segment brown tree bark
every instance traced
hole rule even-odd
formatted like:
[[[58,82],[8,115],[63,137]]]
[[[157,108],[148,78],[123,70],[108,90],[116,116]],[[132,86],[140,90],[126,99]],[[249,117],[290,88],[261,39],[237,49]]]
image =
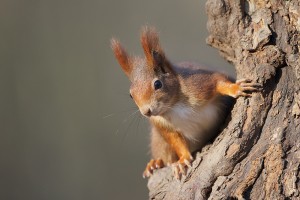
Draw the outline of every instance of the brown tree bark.
[[[300,41],[300,0],[207,0],[206,9],[208,16],[208,29],[210,34],[207,40],[208,44],[218,49],[223,57],[234,64],[238,78],[249,78],[263,85],[262,91],[254,94],[251,98],[239,98],[236,103],[231,113],[231,117],[226,127],[213,143],[204,148],[197,155],[192,167],[180,181],[174,179],[170,168],[158,169],[149,180],[148,185],[150,192],[150,199],[232,199],[300,199],[300,93],[299,89],[300,77],[300,55],[299,51]]]

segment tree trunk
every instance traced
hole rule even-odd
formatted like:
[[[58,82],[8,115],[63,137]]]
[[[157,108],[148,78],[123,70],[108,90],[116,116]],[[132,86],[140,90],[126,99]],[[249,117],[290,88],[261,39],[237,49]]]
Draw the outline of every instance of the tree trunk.
[[[218,49],[223,57],[234,64],[238,78],[249,78],[263,85],[262,92],[254,93],[251,98],[239,98],[236,103],[231,113],[231,117],[226,127],[213,143],[204,148],[197,155],[192,167],[180,181],[174,179],[170,168],[158,169],[149,180],[148,185],[150,192],[150,199],[165,199],[169,200],[180,199],[252,199],[256,200],[263,199],[300,199],[300,100],[299,82],[300,78],[300,55],[299,51],[300,41],[300,4],[298,0],[207,0],[206,9],[208,16],[208,29],[210,34],[207,40],[208,44]]]

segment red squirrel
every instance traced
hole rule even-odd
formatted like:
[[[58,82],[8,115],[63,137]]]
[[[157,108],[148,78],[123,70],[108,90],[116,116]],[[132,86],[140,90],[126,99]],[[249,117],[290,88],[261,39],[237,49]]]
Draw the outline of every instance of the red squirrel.
[[[128,77],[131,83],[130,90],[130,95],[138,107],[142,115],[146,116],[149,120],[152,128],[151,133],[151,148],[152,158],[146,167],[142,177],[150,177],[155,169],[158,169],[170,164],[177,179],[186,173],[187,168],[191,166],[191,162],[193,161],[192,152],[199,150],[210,140],[215,137],[227,114],[228,104],[226,97],[236,98],[240,96],[246,97],[251,96],[251,92],[257,91],[258,84],[254,83],[247,79],[244,79],[233,82],[225,75],[221,73],[202,69],[196,64],[187,62],[179,64],[174,64],[169,61],[161,47],[158,34],[154,27],[150,27],[144,26],[141,32],[141,42],[145,58],[129,56],[118,40],[113,38],[111,41],[111,46],[116,58],[124,72]]]

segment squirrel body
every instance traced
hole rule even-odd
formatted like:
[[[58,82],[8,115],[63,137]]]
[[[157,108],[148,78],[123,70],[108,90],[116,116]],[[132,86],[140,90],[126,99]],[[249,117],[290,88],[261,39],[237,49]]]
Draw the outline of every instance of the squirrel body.
[[[220,123],[222,123],[233,100],[234,99],[217,94],[215,90],[208,91],[207,88],[215,88],[215,82],[211,80],[214,75],[218,80],[219,76],[226,76],[215,72],[206,71],[195,65],[185,62],[184,66],[190,65],[190,69],[180,68],[176,72],[180,85],[181,92],[183,97],[179,98],[170,109],[162,115],[150,117],[151,122],[155,125],[171,129],[174,131],[180,132],[189,143],[189,150],[192,152],[202,147],[210,139],[215,136],[215,133],[219,127]],[[198,70],[191,71],[193,68]]]
[[[206,70],[196,64],[190,62],[186,62],[175,65],[170,62],[166,57],[160,45],[157,31],[151,27],[143,27],[141,35],[141,42],[146,58],[134,57],[129,56],[118,40],[112,38],[111,45],[115,55],[121,67],[131,82],[130,91],[130,95],[133,99],[143,115],[149,118],[152,127],[151,132],[151,148],[152,158],[146,167],[143,176],[147,177],[151,176],[154,170],[170,164],[177,178],[186,173],[186,169],[190,166],[193,159],[192,152],[199,150],[210,140],[216,136],[221,125],[224,121],[230,108],[234,98],[241,96],[250,96],[248,92],[257,91],[258,84],[253,83],[245,78],[234,83],[230,78],[222,73]]]

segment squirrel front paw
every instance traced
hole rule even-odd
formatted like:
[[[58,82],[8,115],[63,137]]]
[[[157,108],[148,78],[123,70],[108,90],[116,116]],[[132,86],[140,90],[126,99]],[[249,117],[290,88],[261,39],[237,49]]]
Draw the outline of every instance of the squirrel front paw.
[[[180,180],[182,175],[186,175],[187,169],[191,167],[191,164],[193,160],[193,157],[190,155],[186,155],[188,156],[183,156],[176,162],[171,165],[173,173],[176,179]]]
[[[217,92],[218,92],[223,95],[227,95],[233,97],[233,98],[237,98],[241,96],[248,97],[250,97],[252,92],[256,92],[260,90],[261,86],[260,84],[253,82],[249,79],[239,79],[234,83],[227,81],[219,81],[216,88]]]
[[[143,178],[147,177],[147,178],[151,176],[152,175],[154,170],[157,169],[163,168],[164,167],[164,163],[163,163],[162,159],[151,159],[148,163],[145,170],[144,170],[143,174]]]
[[[238,96],[251,97],[252,92],[258,92],[261,86],[260,84],[252,82],[252,80],[248,79],[238,79],[235,84],[238,86],[238,90],[236,90],[236,93],[232,96],[235,98],[240,97]]]

